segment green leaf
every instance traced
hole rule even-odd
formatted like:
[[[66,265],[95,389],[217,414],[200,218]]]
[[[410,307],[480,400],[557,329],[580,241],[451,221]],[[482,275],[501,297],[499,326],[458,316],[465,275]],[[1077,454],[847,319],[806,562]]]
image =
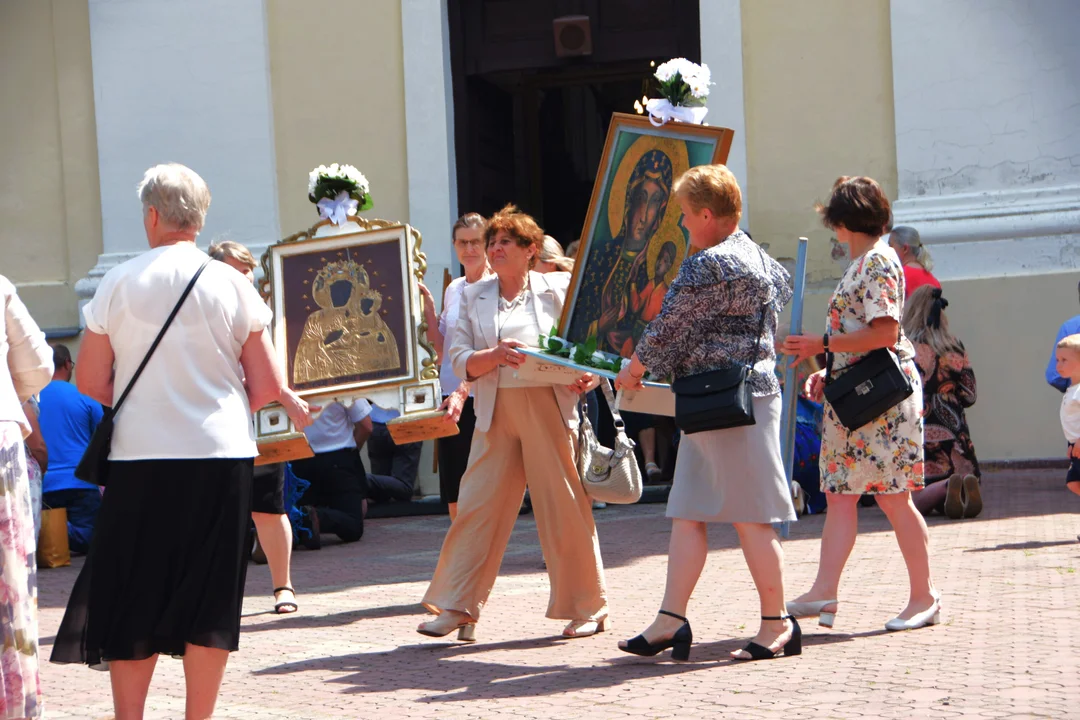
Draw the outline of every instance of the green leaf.
[[[597,349],[598,345],[598,341],[597,336],[593,335],[588,338],[584,344],[584,349],[587,356],[591,356]]]

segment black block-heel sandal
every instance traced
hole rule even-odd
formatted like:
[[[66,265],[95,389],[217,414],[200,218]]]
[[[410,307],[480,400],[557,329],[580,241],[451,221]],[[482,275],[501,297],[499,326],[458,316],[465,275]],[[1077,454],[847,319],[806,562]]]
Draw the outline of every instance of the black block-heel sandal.
[[[641,656],[652,657],[669,648],[673,649],[671,654],[672,660],[683,661],[688,660],[693,637],[689,621],[685,617],[660,609],[659,613],[682,621],[683,623],[671,638],[665,639],[655,643],[649,643],[642,633],[631,639],[623,646],[618,648],[629,653]]]
[[[801,654],[801,643],[802,635],[801,628],[796,618],[790,615],[780,616],[762,616],[761,619],[771,621],[791,619],[793,624],[791,639],[775,651],[754,642],[748,643],[742,650],[752,656],[748,658],[732,657],[737,661],[752,661],[776,658],[782,656],[795,656]]]
[[[284,600],[276,603],[274,607],[277,614],[290,614],[298,611],[298,605],[295,600],[296,594],[294,588],[287,586],[283,586],[274,589],[272,594],[276,597],[279,592],[288,591],[293,594],[293,600]]]

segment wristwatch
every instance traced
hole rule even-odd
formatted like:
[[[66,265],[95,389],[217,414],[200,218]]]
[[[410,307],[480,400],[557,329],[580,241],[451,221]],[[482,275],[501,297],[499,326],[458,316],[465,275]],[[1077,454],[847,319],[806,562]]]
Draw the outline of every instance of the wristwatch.
[[[827,352],[829,351],[829,339],[830,337],[828,333],[823,335],[823,350]]]

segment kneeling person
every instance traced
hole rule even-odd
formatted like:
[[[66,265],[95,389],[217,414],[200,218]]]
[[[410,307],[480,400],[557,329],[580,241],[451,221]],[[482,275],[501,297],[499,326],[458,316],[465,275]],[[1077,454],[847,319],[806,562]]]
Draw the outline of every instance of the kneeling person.
[[[366,473],[359,451],[372,433],[371,406],[365,399],[356,399],[348,408],[336,401],[326,406],[311,426],[304,430],[315,457],[292,462],[293,473],[311,483],[298,503],[306,514],[304,523],[313,535],[303,543],[311,549],[320,548],[320,533],[336,534],[343,542],[353,542],[361,539],[364,529],[364,518],[368,491]]]

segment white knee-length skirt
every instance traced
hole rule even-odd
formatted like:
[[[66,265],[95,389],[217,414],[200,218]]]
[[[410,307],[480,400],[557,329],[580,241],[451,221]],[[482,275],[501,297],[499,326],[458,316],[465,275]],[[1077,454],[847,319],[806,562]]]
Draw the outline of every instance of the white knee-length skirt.
[[[706,522],[722,522],[769,523],[797,519],[782,461],[779,435],[782,406],[781,395],[774,395],[753,398],[756,423],[750,426],[685,434],[680,441],[673,484],[669,497],[666,516],[675,518]]]

